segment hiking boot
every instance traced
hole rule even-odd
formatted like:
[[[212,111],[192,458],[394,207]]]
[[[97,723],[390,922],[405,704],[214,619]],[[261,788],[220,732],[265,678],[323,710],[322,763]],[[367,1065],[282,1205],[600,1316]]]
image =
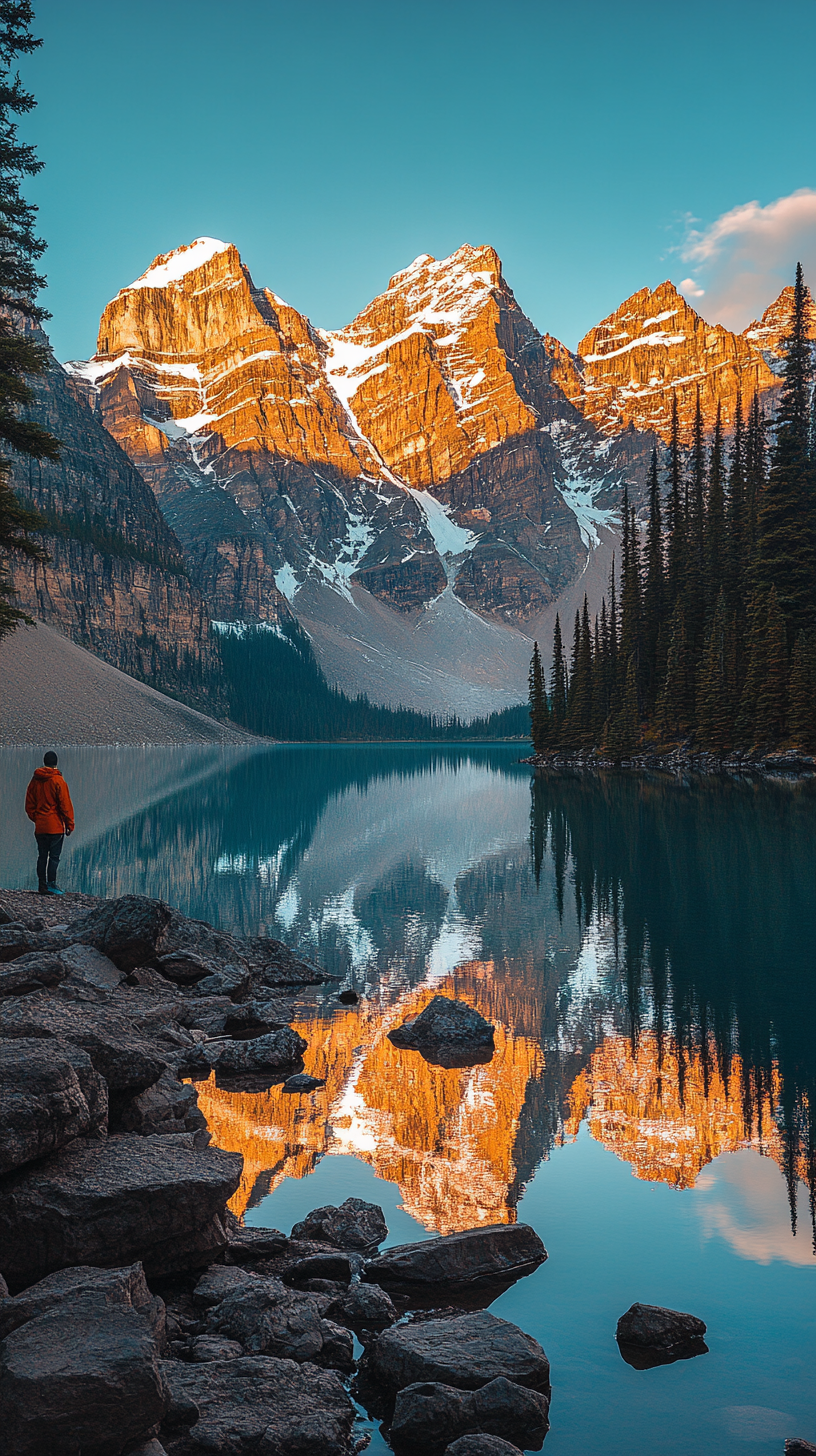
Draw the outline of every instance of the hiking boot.
[[[48,884],[46,893],[53,895],[61,895],[65,892],[54,884]]]
[[[37,893],[44,895],[48,893],[48,888],[47,884],[39,884]]]

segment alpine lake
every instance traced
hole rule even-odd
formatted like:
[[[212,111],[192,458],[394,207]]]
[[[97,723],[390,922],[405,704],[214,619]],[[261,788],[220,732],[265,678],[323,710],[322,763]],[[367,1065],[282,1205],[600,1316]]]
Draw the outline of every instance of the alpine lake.
[[[244,1154],[244,1177],[232,1207],[250,1224],[288,1229],[312,1207],[359,1195],[384,1207],[391,1244],[516,1219],[531,1224],[545,1241],[549,1260],[490,1306],[541,1341],[552,1365],[549,1456],[719,1456],[720,1452],[781,1453],[787,1435],[816,1440],[816,1302],[813,1213],[816,1082],[816,781],[626,776],[533,778],[516,744],[64,749],[59,758],[76,806],[78,828],[62,854],[62,886],[99,895],[148,894],[238,933],[275,935],[337,978],[296,998],[295,1026],[309,1042],[304,1068],[326,1082],[311,1095],[230,1092],[199,1082],[199,1097],[217,1145]],[[496,1026],[495,1055],[482,1066],[447,1070],[392,1045],[386,1034],[440,993],[470,1001]],[[625,1363],[614,1338],[617,1319],[636,1301],[687,1311],[706,1321],[708,1353],[644,1371]],[[3,749],[0,884],[34,889],[34,842],[21,805],[37,752]],[[372,1453],[389,1450],[376,1422],[362,1418]],[[337,999],[349,987],[360,995],[354,1006]]]

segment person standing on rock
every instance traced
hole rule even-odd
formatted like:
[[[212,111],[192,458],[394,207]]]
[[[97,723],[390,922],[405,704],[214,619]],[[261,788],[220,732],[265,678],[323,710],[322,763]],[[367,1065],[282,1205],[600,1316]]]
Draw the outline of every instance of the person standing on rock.
[[[25,807],[27,816],[33,821],[38,850],[37,871],[39,893],[63,894],[56,884],[58,865],[65,835],[70,836],[74,829],[74,811],[67,784],[57,767],[58,759],[56,752],[50,751],[45,753],[42,767],[36,769],[27,789]]]

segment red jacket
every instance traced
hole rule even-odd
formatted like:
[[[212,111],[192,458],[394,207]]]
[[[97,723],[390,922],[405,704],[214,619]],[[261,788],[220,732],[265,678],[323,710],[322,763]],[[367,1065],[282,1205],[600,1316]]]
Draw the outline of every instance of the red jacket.
[[[25,803],[26,815],[34,822],[36,834],[59,834],[74,831],[74,811],[67,785],[58,768],[42,766],[36,770],[28,786]]]

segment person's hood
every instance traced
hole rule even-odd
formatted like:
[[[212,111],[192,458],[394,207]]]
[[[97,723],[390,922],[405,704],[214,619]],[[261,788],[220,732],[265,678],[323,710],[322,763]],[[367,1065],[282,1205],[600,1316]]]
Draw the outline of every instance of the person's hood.
[[[36,769],[34,773],[35,778],[45,779],[61,775],[59,768],[55,766],[41,766]]]

